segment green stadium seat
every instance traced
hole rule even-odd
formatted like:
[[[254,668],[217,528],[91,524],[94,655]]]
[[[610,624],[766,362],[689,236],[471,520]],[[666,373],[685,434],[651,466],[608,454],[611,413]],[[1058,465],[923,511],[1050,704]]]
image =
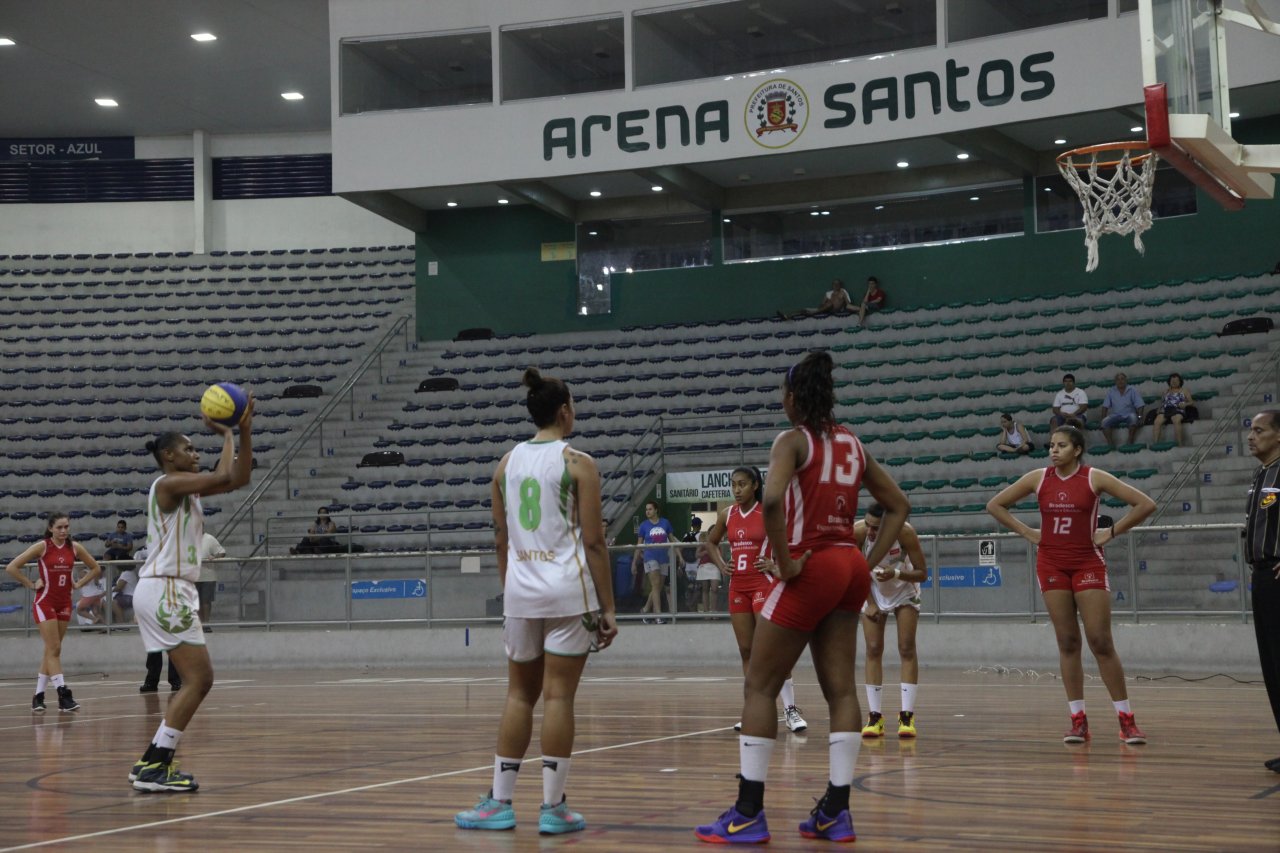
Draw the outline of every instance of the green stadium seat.
[[[1151,451],[1156,452],[1165,452],[1174,449],[1177,445],[1175,441],[1161,441],[1163,442],[1153,443],[1150,447]]]
[[[978,484],[979,486],[986,489],[994,489],[1003,488],[1006,478],[1002,476],[990,476],[979,479]]]
[[[996,451],[981,451],[979,452],[975,452],[970,455],[970,459],[975,462],[987,462],[993,460],[998,455]]]
[[[906,403],[912,399],[909,395],[894,395],[886,398],[888,403],[894,405],[901,405]]]
[[[948,487],[950,484],[950,480],[944,479],[932,479],[923,482],[923,487],[928,490],[939,490]]]
[[[969,477],[954,479],[951,482],[951,487],[955,489],[968,489],[972,488],[978,484],[977,478]]]
[[[894,432],[886,433],[880,436],[880,440],[886,442],[896,442],[901,441],[904,437],[903,433]]]
[[[1024,501],[1014,505],[1013,509],[1019,511],[1028,512],[1037,511],[1039,506],[1037,501]]]
[[[980,431],[978,428],[971,427],[959,428],[961,429],[954,430],[954,436],[958,438],[965,439],[971,438],[978,435]]]
[[[945,440],[951,438],[955,435],[955,430],[945,429],[943,430],[935,430],[927,432],[927,437],[934,440]],[[909,433],[908,438],[912,437]]]
[[[928,435],[928,433],[924,431],[912,431],[904,434],[903,438],[914,443],[917,443],[924,440]]]
[[[1222,369],[1210,371],[1208,375],[1211,377],[1220,379],[1229,377],[1236,373],[1236,368],[1224,368]]]
[[[967,369],[966,370],[958,371],[954,374],[954,378],[964,381],[968,381],[978,376],[977,370]]]
[[[941,459],[937,454],[927,454],[912,458],[913,462],[918,465],[928,465],[936,463]]]
[[[959,505],[956,509],[957,512],[964,513],[976,513],[985,511],[985,503],[970,503]]]
[[[831,347],[831,352],[842,353],[850,350],[854,345],[849,344],[840,344]]]
[[[1000,436],[1003,432],[1002,428],[995,426],[990,427],[985,427],[978,431],[978,434],[984,437],[993,438]]]
[[[949,454],[941,456],[941,460],[944,464],[951,465],[958,464],[968,459],[968,454],[959,453],[957,454]]]
[[[922,485],[922,481],[918,480],[904,480],[898,483],[899,487],[902,491],[907,492],[919,489]]]
[[[1138,480],[1148,479],[1158,473],[1158,469],[1152,468],[1143,468],[1132,471],[1128,474],[1128,478]]]
[[[1123,508],[1127,506],[1127,502],[1109,496],[1104,498],[1101,502],[1103,505],[1109,508]]]
[[[1088,454],[1093,457],[1101,457],[1109,455],[1114,452],[1114,448],[1105,444],[1100,446],[1088,449]]]
[[[1200,330],[1202,331],[1191,332],[1188,336],[1191,340],[1205,340],[1209,338],[1214,337],[1215,333],[1211,331]]]
[[[891,457],[884,460],[884,464],[893,467],[899,467],[908,464],[912,461],[910,457],[900,456],[902,457]]]
[[[1145,444],[1140,442],[1138,443],[1128,444],[1122,445],[1117,448],[1120,453],[1129,454],[1140,452],[1146,448]]]

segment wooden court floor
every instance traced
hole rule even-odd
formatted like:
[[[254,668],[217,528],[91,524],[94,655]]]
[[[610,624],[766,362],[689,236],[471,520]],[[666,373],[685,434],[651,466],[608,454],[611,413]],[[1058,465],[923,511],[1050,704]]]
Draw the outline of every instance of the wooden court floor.
[[[610,669],[605,653],[589,667],[578,701],[577,751],[569,781],[569,801],[589,821],[586,832],[557,838],[539,838],[540,764],[528,762],[516,790],[517,830],[498,833],[455,830],[451,816],[489,788],[494,735],[505,689],[502,669],[224,672],[178,750],[182,766],[196,775],[202,789],[187,795],[140,794],[131,790],[125,775],[153,732],[167,694],[140,696],[133,677],[80,675],[72,679],[80,713],[31,715],[28,681],[0,681],[0,850],[43,848],[92,851],[355,850],[515,851],[555,849],[637,851],[702,848],[690,831],[729,806],[736,790],[737,746],[732,728],[740,707],[740,679],[736,672],[705,668]],[[1169,679],[1131,684],[1134,709],[1152,742],[1141,748],[1121,744],[1101,682],[1087,685],[1094,740],[1071,748],[1059,739],[1067,721],[1061,684],[1053,677],[925,669],[918,704],[919,740],[890,738],[864,746],[857,765],[853,807],[859,849],[883,851],[1280,850],[1280,777],[1261,766],[1280,749],[1262,688],[1217,678],[1197,684]],[[797,670],[798,697],[812,724],[806,737],[781,732],[768,783],[767,813],[777,850],[831,850],[832,844],[802,840],[795,830],[825,786],[827,760],[825,715],[811,669]],[[897,713],[896,676],[886,676],[886,713]]]

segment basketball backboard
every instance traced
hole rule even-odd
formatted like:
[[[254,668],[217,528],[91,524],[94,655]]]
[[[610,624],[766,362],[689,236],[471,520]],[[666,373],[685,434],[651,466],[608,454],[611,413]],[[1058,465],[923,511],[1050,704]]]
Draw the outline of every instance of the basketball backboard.
[[[1138,0],[1147,133],[1149,147],[1226,208],[1239,209],[1247,199],[1271,198],[1274,194],[1274,179],[1270,173],[1280,171],[1280,145],[1244,146],[1236,142],[1231,131],[1227,45],[1228,27],[1245,26],[1280,36],[1280,27],[1271,20],[1256,0],[1234,0],[1241,9],[1227,8],[1222,0]],[[1275,41],[1276,61],[1280,64],[1280,38]]]

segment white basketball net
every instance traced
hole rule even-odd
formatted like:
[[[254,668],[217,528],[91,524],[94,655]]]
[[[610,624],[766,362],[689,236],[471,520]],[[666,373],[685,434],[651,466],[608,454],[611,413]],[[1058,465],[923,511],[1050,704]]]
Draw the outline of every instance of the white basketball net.
[[[1140,236],[1152,226],[1151,204],[1153,187],[1158,159],[1154,152],[1132,156],[1133,152],[1125,148],[1117,161],[1115,151],[1105,150],[1088,153],[1070,153],[1059,158],[1057,168],[1079,197],[1083,207],[1083,221],[1088,254],[1086,271],[1092,272],[1098,265],[1098,237],[1105,233],[1133,234],[1135,248],[1141,255],[1146,251]],[[1073,160],[1080,157],[1079,166]]]

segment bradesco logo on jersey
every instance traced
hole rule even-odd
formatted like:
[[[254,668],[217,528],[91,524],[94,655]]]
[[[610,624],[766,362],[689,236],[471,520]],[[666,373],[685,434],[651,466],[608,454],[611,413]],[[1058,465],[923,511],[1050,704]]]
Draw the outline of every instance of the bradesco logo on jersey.
[[[804,134],[811,115],[818,121],[819,144],[841,145],[862,142],[869,134],[857,134],[856,130],[902,122],[940,119],[918,129],[925,132],[946,132],[948,119],[977,110],[995,108],[1014,102],[1032,102],[1050,97],[1057,85],[1050,67],[1055,59],[1054,51],[1039,51],[1015,60],[996,58],[968,64],[939,56],[937,66],[858,81],[809,82],[810,90],[823,92],[819,101],[811,102],[802,83],[786,78],[772,78],[754,87],[742,102],[745,134],[758,146],[775,150],[790,146]],[[654,150],[731,146],[731,100],[717,97],[694,104],[679,103],[621,110],[615,113],[555,117],[544,122],[542,131],[543,159],[547,161],[650,152]],[[814,70],[813,77],[831,77],[831,68]],[[700,90],[711,89],[713,84],[697,85]],[[640,97],[641,92],[618,97]],[[965,126],[974,126],[971,116]]]

